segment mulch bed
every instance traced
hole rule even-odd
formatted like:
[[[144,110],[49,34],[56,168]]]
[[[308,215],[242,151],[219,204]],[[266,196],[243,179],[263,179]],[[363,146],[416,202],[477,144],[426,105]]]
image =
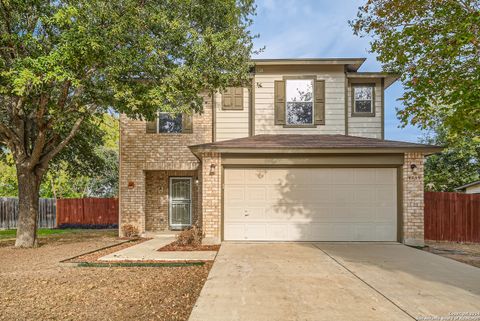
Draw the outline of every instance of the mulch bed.
[[[175,241],[157,250],[160,251],[217,251],[220,249],[220,245],[184,245],[180,244],[176,241]]]
[[[87,263],[98,262],[99,258],[104,256],[118,251],[144,242],[151,239],[145,238],[141,239],[136,239],[124,242],[120,244],[101,249],[75,257],[62,261],[62,263]]]

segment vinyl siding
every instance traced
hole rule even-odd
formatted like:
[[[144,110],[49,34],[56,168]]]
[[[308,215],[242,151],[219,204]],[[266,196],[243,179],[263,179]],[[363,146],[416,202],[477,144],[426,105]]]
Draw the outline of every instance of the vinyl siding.
[[[370,79],[366,80],[355,80],[349,81],[348,90],[348,134],[351,136],[358,136],[362,137],[382,139],[382,114],[383,112],[381,104],[382,104],[382,95],[381,80],[377,79]],[[375,117],[352,117],[352,83],[361,83],[359,82],[368,83],[375,83]]]
[[[243,88],[243,103],[244,107],[243,110],[222,110],[222,96],[219,92],[215,95],[216,121],[216,141],[220,141],[238,138],[247,137],[249,133],[249,123],[248,116],[249,108],[248,104],[249,98],[249,93],[247,88]]]
[[[345,134],[344,98],[345,74],[342,66],[324,66],[321,68],[312,68],[312,70],[295,70],[294,68],[282,70],[281,68],[273,69],[265,68],[261,71],[257,70],[255,77],[255,101],[254,105],[255,115],[255,134],[327,134]],[[285,128],[281,125],[274,125],[274,80],[283,80],[283,76],[307,76],[316,76],[318,80],[325,80],[325,125],[319,125],[315,128]]]

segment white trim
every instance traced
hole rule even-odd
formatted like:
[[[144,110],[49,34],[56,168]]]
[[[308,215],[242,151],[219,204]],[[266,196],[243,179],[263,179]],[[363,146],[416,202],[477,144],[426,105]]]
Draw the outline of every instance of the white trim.
[[[192,208],[193,204],[192,189],[192,177],[169,177],[169,181],[168,202],[168,207],[169,211],[168,213],[169,227],[174,228],[180,228],[192,226]],[[189,209],[189,224],[172,224],[172,219],[171,215],[172,211],[172,202],[171,198],[172,188],[172,181],[176,179],[188,179],[189,181],[190,190]]]

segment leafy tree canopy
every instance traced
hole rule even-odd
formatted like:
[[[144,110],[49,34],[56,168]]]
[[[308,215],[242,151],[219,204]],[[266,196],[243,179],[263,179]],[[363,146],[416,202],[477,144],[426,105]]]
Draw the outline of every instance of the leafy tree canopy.
[[[474,137],[479,136],[480,126],[480,2],[476,0],[417,0],[413,1],[393,0],[368,0],[364,6],[360,7],[356,19],[350,22],[356,34],[372,36],[371,50],[377,53],[385,71],[400,74],[405,90],[402,100],[404,108],[397,112],[404,126],[409,122],[424,128],[433,128],[442,122],[453,132]]]
[[[472,138],[468,136],[451,134],[445,127],[438,126],[433,133],[424,139],[425,143],[445,146],[445,148],[441,153],[429,156],[426,161],[425,168],[425,189],[429,191],[454,191],[455,188],[480,179],[480,139]]]
[[[90,143],[101,140],[93,134],[95,118],[111,108],[132,118],[153,119],[159,109],[173,114],[183,112],[202,111],[203,104],[200,93],[246,82],[251,66],[252,36],[248,30],[254,10],[253,0],[123,0],[111,1],[89,0],[0,0],[0,145],[11,151],[16,168],[19,190],[19,219],[16,246],[33,246],[35,242],[36,216],[40,184],[51,160],[63,150],[62,156],[71,160]],[[72,140],[80,130],[91,134]]]
[[[49,198],[103,197],[118,197],[118,138],[119,134],[118,119],[110,114],[106,114],[95,120],[95,125],[86,131],[80,130],[69,145],[52,160],[48,170],[43,178],[39,193],[40,197]],[[0,160],[0,197],[18,197],[18,188],[16,170],[12,154],[5,150]],[[94,137],[102,139],[100,145],[97,139],[90,139]],[[92,129],[96,130],[92,136]],[[77,142],[82,141],[83,145]]]

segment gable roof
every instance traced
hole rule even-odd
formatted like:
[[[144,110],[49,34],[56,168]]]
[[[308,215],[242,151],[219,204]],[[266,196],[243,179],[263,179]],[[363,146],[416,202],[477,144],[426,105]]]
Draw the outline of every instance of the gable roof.
[[[389,153],[420,152],[428,154],[439,152],[443,149],[438,146],[413,143],[343,135],[325,135],[313,134],[309,135],[297,134],[265,134],[229,140],[190,146],[191,152],[214,151],[225,153]]]
[[[480,185],[480,180],[479,180],[472,182],[459,187],[455,188],[455,190],[462,190],[472,186],[479,185]]]

